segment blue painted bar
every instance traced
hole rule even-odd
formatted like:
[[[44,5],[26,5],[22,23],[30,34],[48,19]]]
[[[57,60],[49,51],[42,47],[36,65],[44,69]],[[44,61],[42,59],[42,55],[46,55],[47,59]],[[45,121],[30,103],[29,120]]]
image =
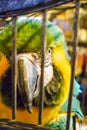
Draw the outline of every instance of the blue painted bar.
[[[0,0],[0,13],[10,11],[18,10],[28,8],[35,6],[44,4],[45,3],[50,1],[54,1],[52,0],[46,0],[44,3],[44,0]]]
[[[51,9],[53,7],[57,6],[71,2],[73,1],[71,0],[0,0],[0,18],[13,17],[14,17],[27,14],[31,13],[38,12],[42,11],[46,9]]]
[[[18,10],[32,9],[33,7],[37,7],[37,5],[39,9],[39,6],[45,6],[55,4],[54,6],[57,4],[58,5],[72,1],[73,0],[0,0],[0,14],[6,13],[9,12],[20,11]]]

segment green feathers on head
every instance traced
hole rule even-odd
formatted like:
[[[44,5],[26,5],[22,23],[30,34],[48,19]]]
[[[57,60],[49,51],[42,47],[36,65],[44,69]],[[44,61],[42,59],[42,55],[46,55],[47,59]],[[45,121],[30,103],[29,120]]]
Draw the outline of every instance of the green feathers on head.
[[[39,18],[34,18],[20,17],[17,21],[17,45],[16,43],[18,53],[27,52],[36,52],[40,51],[41,47],[42,31],[42,20]],[[47,47],[51,47],[53,48],[59,45],[63,45],[65,50],[66,50],[67,47],[66,44],[63,33],[57,26],[52,23],[48,21],[47,22],[47,29],[46,31],[47,35],[46,33],[47,39]],[[9,56],[11,55],[12,47],[12,22],[9,24],[8,24],[0,34],[0,51],[6,55]]]

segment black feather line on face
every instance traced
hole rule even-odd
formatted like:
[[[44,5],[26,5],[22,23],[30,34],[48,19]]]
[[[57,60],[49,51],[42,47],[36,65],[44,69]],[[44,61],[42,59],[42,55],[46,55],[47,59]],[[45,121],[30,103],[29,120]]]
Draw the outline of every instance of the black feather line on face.
[[[60,92],[60,88],[62,87],[59,87],[63,84],[61,84],[63,80],[62,74],[60,72],[56,71],[55,65],[53,68],[54,68],[54,76],[52,80],[44,89],[45,94],[44,97],[45,97],[44,100],[44,104],[45,108],[47,106],[55,105],[53,103],[54,99],[56,102],[57,96],[59,96]],[[12,78],[11,73],[11,67],[6,73],[5,77],[2,79],[1,86],[1,90],[2,102],[6,105],[10,107],[12,107],[12,92],[11,94],[12,90],[11,80],[12,82],[11,76]],[[17,108],[20,109],[25,109],[23,102],[21,98],[21,96],[19,92],[18,87],[17,88]],[[33,105],[38,106],[39,97],[37,97],[37,98],[33,100]]]
[[[57,101],[58,104],[58,97],[59,99],[61,94],[60,90],[61,92],[61,88],[63,81],[63,77],[61,72],[57,70],[55,66],[53,66],[54,75],[52,79],[48,85],[44,88],[44,107],[47,107],[56,105],[58,105],[53,103]],[[39,98],[38,96],[36,99],[35,98],[33,102],[35,106],[36,104],[38,107]],[[59,100],[60,102],[60,99]]]

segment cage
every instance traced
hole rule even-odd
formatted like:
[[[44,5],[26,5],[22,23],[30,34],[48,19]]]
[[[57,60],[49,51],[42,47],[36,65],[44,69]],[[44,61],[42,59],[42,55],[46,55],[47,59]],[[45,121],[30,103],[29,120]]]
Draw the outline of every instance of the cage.
[[[9,17],[12,22],[13,26],[12,47],[12,53],[13,57],[12,64],[12,100],[12,120],[6,119],[0,119],[0,129],[4,130],[5,129],[10,130],[10,129],[14,130],[15,129],[19,130],[23,129],[27,130],[54,130],[54,128],[47,128],[42,126],[42,116],[43,108],[42,110],[43,102],[43,82],[44,64],[44,56],[46,44],[45,43],[45,38],[46,18],[46,13],[47,11],[52,9],[55,7],[59,7],[60,5],[64,5],[71,2],[72,4],[73,2],[73,8],[75,8],[76,9],[75,14],[74,30],[73,47],[72,64],[71,80],[71,84],[69,98],[68,110],[67,119],[67,123],[66,130],[69,130],[71,106],[72,98],[73,85],[74,75],[75,60],[77,41],[77,34],[78,28],[77,30],[78,22],[78,16],[80,4],[79,6],[79,0],[71,1],[73,0],[54,0],[56,1],[51,0],[47,0],[27,1],[29,0],[22,1],[24,0],[18,1],[19,0],[14,1],[10,0],[6,1],[4,0],[0,0],[0,18],[4,19],[8,22]],[[41,50],[42,56],[42,64],[41,73],[42,75],[41,80],[41,84],[40,97],[41,99],[39,108],[38,125],[25,123],[17,121],[16,118],[17,102],[16,98],[17,94],[16,89],[17,76],[16,61],[16,51],[17,53],[16,44],[16,23],[17,17],[24,15],[28,15],[31,16],[35,13],[39,12],[42,13],[43,21],[43,27],[42,44],[42,52]],[[74,115],[73,120],[74,120],[73,129],[76,130],[75,117]]]

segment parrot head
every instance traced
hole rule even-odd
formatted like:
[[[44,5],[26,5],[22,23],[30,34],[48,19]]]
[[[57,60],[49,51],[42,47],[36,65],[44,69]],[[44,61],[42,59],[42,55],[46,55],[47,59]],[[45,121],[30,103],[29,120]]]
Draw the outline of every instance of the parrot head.
[[[37,53],[24,53],[22,54],[17,55],[17,70],[18,87],[21,94],[21,96],[25,106],[30,113],[32,112],[32,105],[33,99],[37,97],[39,95],[40,87],[41,71],[41,58],[40,53],[38,56]],[[52,80],[53,74],[53,70],[51,57],[51,53],[49,49],[48,49],[45,55],[45,60],[44,75],[45,75],[44,78],[44,87],[47,86],[48,83]]]
[[[24,110],[24,104],[25,106],[29,112],[32,112],[32,106],[38,106],[39,94],[40,83],[41,71],[41,36],[42,24],[42,20],[37,18],[29,18],[21,19],[23,18],[17,20],[17,45],[16,43],[17,51],[17,71],[18,69],[17,78],[18,84],[17,91],[18,95],[17,98],[18,108],[22,107]],[[59,28],[51,22],[47,20],[46,27],[47,46],[45,54],[44,79],[44,116],[45,114],[43,121],[45,125],[49,120],[50,120],[57,115],[60,108],[65,102],[68,97],[70,85],[70,81],[71,69],[69,61],[69,56],[67,52],[67,46],[65,40],[64,35],[61,29]],[[4,76],[3,80],[1,80],[1,88],[2,94],[7,98],[2,98],[3,102],[10,106],[11,102],[11,61],[8,59],[11,59],[12,45],[12,40],[11,42],[12,34],[12,23],[9,24],[9,25],[5,27],[3,31],[0,34],[0,51],[2,55],[3,53],[3,59],[5,55],[6,57],[4,63],[6,62],[7,66],[4,66],[3,71],[3,73],[1,73],[1,78],[3,74]],[[1,67],[1,62],[3,61],[0,61],[0,69]]]

